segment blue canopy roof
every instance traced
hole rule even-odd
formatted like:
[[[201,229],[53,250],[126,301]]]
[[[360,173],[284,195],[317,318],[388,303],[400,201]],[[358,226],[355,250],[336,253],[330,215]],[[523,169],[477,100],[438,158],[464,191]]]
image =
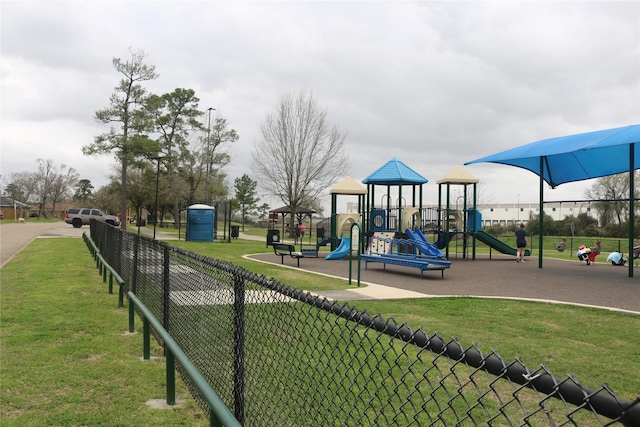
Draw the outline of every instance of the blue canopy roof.
[[[465,165],[483,162],[496,163],[524,168],[542,177],[552,188],[561,184],[622,173],[629,171],[630,160],[633,160],[636,169],[640,168],[640,124],[623,127],[603,130],[579,134],[545,139],[491,155],[467,162]],[[630,159],[630,144],[634,144],[634,158]],[[541,174],[541,159],[543,163],[543,170]]]
[[[465,163],[466,165],[475,163],[486,162],[502,164],[519,167],[530,171],[540,176],[540,211],[543,211],[543,202],[542,179],[554,188],[561,184],[629,172],[629,219],[628,248],[633,247],[633,227],[635,223],[634,192],[634,179],[632,171],[640,168],[640,124],[541,140]],[[543,216],[540,216],[539,247],[543,248]],[[539,250],[539,268],[542,268],[543,250]],[[629,277],[633,277],[633,266],[629,262]]]
[[[389,161],[362,181],[364,184],[385,185],[421,184],[427,183],[428,180],[414,171],[399,160],[394,157]]]

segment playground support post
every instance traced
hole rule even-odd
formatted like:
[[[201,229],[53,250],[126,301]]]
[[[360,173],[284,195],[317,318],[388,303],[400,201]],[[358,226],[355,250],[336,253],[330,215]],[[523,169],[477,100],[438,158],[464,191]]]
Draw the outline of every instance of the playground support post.
[[[355,222],[351,224],[350,231],[350,244],[353,245],[353,228],[357,227],[358,231],[357,254],[357,286],[360,287],[361,275],[361,244],[360,239],[362,239],[362,231],[359,223]],[[349,279],[348,283],[351,284],[352,282],[352,263],[353,255],[350,247],[349,256]]]
[[[540,171],[539,175],[540,179],[539,184],[539,213],[540,211],[539,220],[539,244],[538,267],[541,268],[543,267],[543,245],[544,223],[544,170],[544,164],[546,157],[544,156],[540,156]]]
[[[635,198],[634,173],[635,167],[634,163],[635,149],[635,144],[629,144],[629,219],[629,229],[628,233],[629,245],[629,255],[632,255],[632,249],[634,245],[633,234],[634,236],[635,214],[634,210],[635,208]],[[633,277],[634,270],[633,263],[630,258],[630,261],[628,267],[628,277]]]

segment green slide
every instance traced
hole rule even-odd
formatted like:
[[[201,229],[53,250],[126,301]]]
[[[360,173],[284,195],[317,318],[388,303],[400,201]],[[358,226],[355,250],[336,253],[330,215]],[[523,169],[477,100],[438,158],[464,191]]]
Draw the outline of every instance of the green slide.
[[[515,256],[516,254],[516,248],[511,247],[506,244],[498,239],[487,233],[481,230],[475,233],[474,235],[478,240],[492,248],[497,250],[502,253]],[[530,250],[525,248],[525,256],[530,256]]]

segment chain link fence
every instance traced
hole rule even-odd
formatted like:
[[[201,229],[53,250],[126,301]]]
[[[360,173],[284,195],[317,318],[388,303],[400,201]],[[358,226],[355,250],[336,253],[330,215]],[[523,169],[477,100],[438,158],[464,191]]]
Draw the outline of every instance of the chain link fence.
[[[91,237],[105,259],[126,281],[126,285],[156,316],[240,422],[246,426],[310,426],[329,425],[352,426],[474,426],[478,425],[515,426],[576,426],[615,425],[640,426],[640,396],[631,402],[620,398],[605,385],[594,390],[583,387],[575,377],[556,378],[545,366],[530,370],[521,360],[505,361],[496,352],[484,353],[474,345],[470,346],[402,324],[300,291],[230,264],[202,256],[97,222],[91,222]],[[208,406],[186,375],[181,375],[202,409],[208,414]]]

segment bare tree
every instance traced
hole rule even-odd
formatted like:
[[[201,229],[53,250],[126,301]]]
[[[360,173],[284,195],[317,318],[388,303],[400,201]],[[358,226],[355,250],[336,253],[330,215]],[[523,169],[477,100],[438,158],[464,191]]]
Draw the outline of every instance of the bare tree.
[[[70,196],[72,187],[78,182],[78,175],[74,169],[63,164],[56,166],[52,159],[37,159],[38,166],[36,172],[25,172],[15,173],[11,175],[12,182],[7,187],[11,192],[12,199],[27,203],[38,204],[39,215],[47,216],[46,207],[47,203],[51,203],[51,213],[55,213],[56,205]]]
[[[51,209],[52,215],[55,215],[56,205],[61,202],[67,199],[71,196],[71,189],[75,186],[78,181],[79,176],[74,169],[63,164],[56,168],[54,168],[50,176],[50,181],[48,198],[51,203]]]
[[[131,60],[124,62],[118,58],[113,58],[113,66],[123,77],[110,98],[110,106],[104,109],[96,111],[95,118],[100,123],[112,125],[109,132],[96,137],[94,142],[82,148],[84,155],[110,154],[114,152],[121,167],[120,188],[120,212],[123,219],[127,219],[127,169],[129,161],[141,155],[158,150],[150,146],[151,142],[146,136],[151,124],[142,107],[147,98],[147,93],[139,82],[156,79],[155,66],[145,65],[144,60],[147,54],[142,51],[131,51]],[[126,229],[127,220],[122,220],[121,228]],[[117,123],[118,129],[112,126]]]
[[[629,212],[628,208],[629,190],[629,173],[624,173],[598,178],[592,186],[585,191],[585,197],[592,199],[597,201],[593,203],[599,214],[599,218],[600,226],[604,226],[612,222],[622,223],[628,216]],[[640,172],[635,170],[635,182],[640,181]]]
[[[26,203],[37,203],[37,177],[35,172],[19,172],[11,174],[11,184],[10,184],[12,191],[11,197],[16,200]]]
[[[277,197],[292,209],[291,222],[290,227],[294,227],[295,213],[297,209],[314,201],[343,175],[348,168],[348,161],[344,149],[346,134],[328,122],[326,110],[322,110],[312,94],[302,91],[297,94],[287,94],[282,97],[275,111],[267,115],[261,127],[262,141],[256,143],[253,153],[254,171],[260,185],[267,193]]]
[[[45,208],[49,201],[52,205],[51,213],[55,213],[55,205],[69,195],[70,187],[77,182],[78,176],[73,168],[68,168],[63,164],[59,166],[55,166],[52,160],[37,159],[38,169],[34,176],[36,187],[37,202],[39,206],[39,215],[47,216]]]

